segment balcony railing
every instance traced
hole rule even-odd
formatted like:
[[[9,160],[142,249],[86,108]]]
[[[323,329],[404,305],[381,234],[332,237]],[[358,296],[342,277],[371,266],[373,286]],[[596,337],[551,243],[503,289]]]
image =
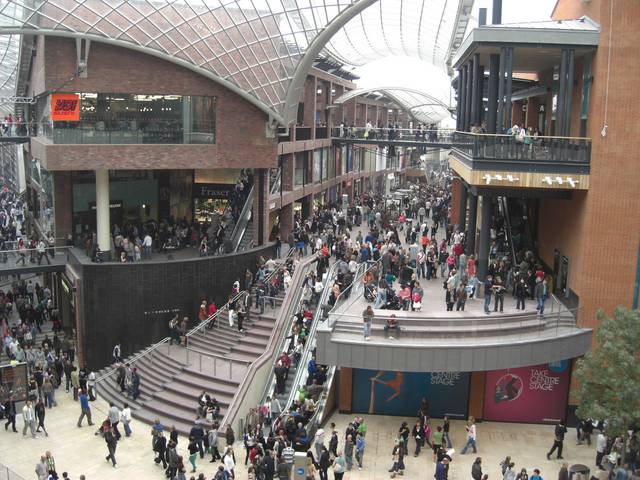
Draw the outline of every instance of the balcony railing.
[[[327,139],[328,129],[326,126],[324,127],[316,127],[316,139]]]
[[[366,127],[336,127],[332,129],[332,137],[338,138],[374,140],[397,141],[412,141],[430,143],[451,143],[455,130],[451,129],[399,129],[379,128],[375,127],[367,129]]]
[[[474,160],[501,161],[515,161],[545,163],[557,163],[566,162],[580,164],[589,164],[591,155],[591,138],[573,137],[529,136],[523,139],[512,135],[480,134],[465,132],[455,132],[453,139],[453,149]]]
[[[312,140],[311,139],[311,127],[297,126],[295,128],[296,135],[295,136],[296,141]]]
[[[216,142],[212,124],[208,123],[200,125],[193,123],[188,130],[181,125],[172,124],[164,121],[148,119],[144,122],[117,122],[100,120],[88,122],[83,121],[70,123],[56,123],[48,121],[39,123],[34,133],[49,139],[55,144],[212,144]]]

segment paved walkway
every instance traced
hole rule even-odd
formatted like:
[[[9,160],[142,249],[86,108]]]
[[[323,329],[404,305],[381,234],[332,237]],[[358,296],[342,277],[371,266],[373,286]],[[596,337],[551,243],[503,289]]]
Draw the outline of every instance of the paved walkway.
[[[164,479],[162,469],[154,464],[149,425],[132,420],[133,436],[120,440],[116,454],[118,465],[116,469],[104,460],[108,450],[102,437],[94,435],[98,423],[106,417],[107,405],[101,398],[91,404],[95,426],[78,428],[76,424],[80,406],[63,390],[57,390],[58,407],[47,411],[46,421],[49,437],[39,435],[37,439],[21,436],[22,420],[17,418],[18,434],[0,429],[0,462],[26,479],[34,478],[34,467],[41,454],[49,449],[54,456],[59,473],[68,471],[72,480],[77,480],[80,474],[85,474],[87,480]],[[484,472],[489,474],[489,479],[500,479],[499,462],[507,455],[511,455],[517,468],[540,469],[545,480],[555,480],[560,464],[558,460],[547,461],[545,455],[553,440],[553,426],[513,424],[487,422],[478,424],[478,455],[483,458]],[[366,416],[368,426],[365,468],[361,471],[353,471],[345,475],[345,480],[375,480],[388,478],[393,438],[403,420],[413,424],[413,418],[379,416]],[[565,442],[565,458],[570,464],[581,463],[594,469],[595,446],[575,446],[574,431],[570,429]],[[434,467],[428,451],[416,458],[410,455],[406,460],[405,479],[432,479]],[[450,480],[470,479],[470,466],[477,455],[469,454],[463,456],[456,453],[451,468]],[[452,421],[452,440],[457,453],[463,444],[465,436],[462,421]],[[212,478],[218,465],[210,463],[208,457],[197,461],[198,473],[205,473],[207,479]],[[330,420],[337,424],[341,441],[346,423],[352,419],[351,415],[335,414]],[[179,454],[187,458],[187,440],[181,436],[178,448]],[[244,450],[239,442],[235,447],[238,463],[244,462]],[[242,464],[237,469],[236,479],[243,480],[247,478],[246,470]]]

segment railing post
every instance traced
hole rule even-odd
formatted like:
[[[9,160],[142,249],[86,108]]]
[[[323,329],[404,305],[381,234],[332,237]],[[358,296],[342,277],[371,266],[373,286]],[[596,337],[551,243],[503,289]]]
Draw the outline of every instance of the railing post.
[[[186,363],[188,367],[189,364],[189,350],[190,349],[186,348]]]
[[[203,357],[202,353],[199,353],[199,372],[202,372],[202,355]]]
[[[233,379],[232,378],[232,359],[229,359],[229,380]]]
[[[217,377],[217,357],[214,357],[214,376]]]

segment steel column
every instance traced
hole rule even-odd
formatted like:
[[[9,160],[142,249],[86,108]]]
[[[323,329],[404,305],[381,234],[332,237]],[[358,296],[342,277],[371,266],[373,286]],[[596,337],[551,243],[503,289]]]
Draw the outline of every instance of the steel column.
[[[465,108],[466,114],[465,131],[469,131],[471,123],[471,116],[472,94],[472,84],[474,75],[473,74],[473,66],[472,62],[468,62],[467,67],[467,80],[466,87]]]
[[[466,65],[461,68],[462,75],[461,88],[459,99],[461,114],[460,130],[466,131],[466,94],[467,70]]]
[[[572,103],[574,76],[574,70],[575,50],[572,49],[568,50],[567,82],[566,87],[565,118],[565,122],[563,136],[571,136],[571,125]]]
[[[471,108],[471,125],[478,125],[478,101],[479,73],[479,54],[474,54],[471,65],[472,71]]]
[[[492,24],[497,25],[497,24],[501,24],[502,6],[502,0],[493,0],[492,9]]]
[[[468,195],[467,188],[461,179],[460,197],[459,208],[458,220],[459,230],[465,232],[466,222],[467,199]]]
[[[489,247],[490,235],[490,223],[492,198],[484,195],[483,194],[481,202],[481,221],[478,254],[478,262],[477,277],[480,281],[484,281],[488,268]]]
[[[476,228],[477,216],[478,196],[470,192],[469,195],[469,218],[468,225],[466,229],[466,254],[468,255],[475,254]]]
[[[492,134],[496,133],[497,108],[498,98],[498,81],[500,56],[493,53],[490,57],[488,89],[488,99],[486,123],[486,128],[488,133]]]
[[[505,74],[506,54],[506,48],[502,46],[499,58],[498,90],[497,124],[496,133],[500,134],[503,133],[504,127],[504,78]]]
[[[511,128],[512,101],[511,102],[512,94],[512,86],[513,64],[513,47],[508,47],[507,50],[506,82],[505,89],[505,103],[506,113],[505,117],[506,121],[506,128]]]
[[[477,123],[481,125],[485,116],[484,107],[483,95],[484,85],[484,74],[485,70],[483,65],[479,65],[478,70],[479,75],[478,86],[478,107],[477,105],[478,118]]]
[[[457,93],[456,116],[456,130],[462,130],[461,116],[462,108],[461,109],[462,104],[461,100],[462,96],[463,82],[462,74],[463,76],[463,71],[462,67],[457,69],[458,74],[457,87]]]
[[[562,49],[561,54],[561,59],[559,71],[559,88],[556,111],[556,119],[554,133],[557,136],[563,136],[564,134],[565,122],[564,111],[566,91],[567,60],[567,49]]]

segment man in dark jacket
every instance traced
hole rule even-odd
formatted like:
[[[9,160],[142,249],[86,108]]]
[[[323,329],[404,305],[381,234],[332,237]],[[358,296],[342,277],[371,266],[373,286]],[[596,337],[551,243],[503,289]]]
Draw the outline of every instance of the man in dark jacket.
[[[434,476],[435,480],[447,480],[448,476],[448,466],[449,462],[448,457],[445,457],[439,462],[437,464]]]
[[[267,450],[262,460],[261,467],[261,471],[263,472],[265,480],[273,480],[275,472],[275,463],[270,450]]]
[[[556,425],[554,435],[554,442],[552,447],[550,451],[546,455],[548,460],[549,460],[554,451],[557,449],[557,459],[562,459],[563,443],[564,439],[567,429],[562,421]]]
[[[477,457],[472,466],[471,473],[473,480],[482,480],[483,472],[482,474],[481,461],[481,457]]]
[[[330,456],[329,452],[325,446],[322,446],[322,452],[319,459],[319,470],[320,480],[328,480],[328,469],[330,466]]]
[[[111,460],[114,468],[116,467],[116,461],[115,454],[117,443],[117,438],[114,427],[112,425],[104,434],[104,438],[107,445],[109,454],[105,457],[107,461]]]
[[[162,463],[165,470],[167,469],[167,464],[165,455],[167,443],[166,438],[161,431],[154,437],[153,447],[153,451],[157,453],[157,456],[154,461],[158,464]]]
[[[281,455],[278,459],[277,469],[276,470],[278,480],[290,480],[291,476],[291,468],[289,464],[285,460]]]

